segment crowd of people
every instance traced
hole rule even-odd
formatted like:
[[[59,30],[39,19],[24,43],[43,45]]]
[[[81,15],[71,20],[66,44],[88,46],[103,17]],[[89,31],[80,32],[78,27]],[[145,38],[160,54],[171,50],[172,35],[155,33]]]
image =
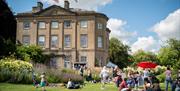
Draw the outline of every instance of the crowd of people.
[[[106,68],[106,66],[104,66],[99,75],[100,76],[102,85],[101,84],[101,89],[103,90],[107,87],[105,86],[108,82],[112,81],[116,84],[115,85],[118,89],[118,91],[164,91],[164,90],[161,89],[159,79],[152,73],[150,69],[144,69],[143,72],[133,71],[130,70],[126,73],[123,72],[118,66],[114,67],[111,71]],[[172,78],[172,72],[170,68],[168,66],[167,69],[164,73],[165,75],[165,91],[167,91],[168,91],[168,86],[170,83],[171,91],[180,91],[180,69],[178,72],[177,77],[174,81]],[[45,77],[45,73],[42,73],[40,77],[41,79],[41,81],[39,85],[37,82],[35,76],[33,76],[33,82],[35,87],[41,86],[42,87],[42,91],[46,91],[45,86],[48,84],[46,79]],[[69,80],[67,84],[67,88],[70,89],[76,89],[81,87],[79,86],[81,85],[77,84],[70,79]],[[88,73],[86,79],[88,81],[93,81],[91,70],[88,70]],[[84,76],[84,68],[82,65],[79,70],[79,75]]]
[[[152,73],[150,69],[144,69],[142,73],[137,71],[135,72],[129,70],[127,74],[126,74],[120,69],[116,66],[117,67],[113,68],[112,75],[112,79],[115,83],[117,88],[118,88],[118,91],[163,91],[160,86],[160,83],[158,78]],[[168,84],[170,84],[171,90],[172,91],[180,91],[180,71],[179,69],[178,75],[176,80],[173,80],[172,77],[172,73],[169,67],[167,67],[167,69],[164,73],[166,77],[165,78],[165,91],[168,91]],[[102,87],[100,88],[104,89],[105,88],[105,84],[108,80],[108,77],[110,77],[110,75],[108,75],[108,71],[105,66],[101,71],[100,75],[102,79]]]

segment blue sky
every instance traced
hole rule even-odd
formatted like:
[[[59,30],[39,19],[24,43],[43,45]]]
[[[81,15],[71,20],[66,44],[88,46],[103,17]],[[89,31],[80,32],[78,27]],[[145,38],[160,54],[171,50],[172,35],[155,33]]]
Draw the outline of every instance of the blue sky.
[[[169,38],[175,38],[179,39],[180,33],[180,18],[177,16],[180,16],[180,0],[78,0],[78,3],[76,3],[72,0],[70,0],[71,6],[71,7],[87,9],[94,10],[98,12],[101,12],[107,15],[110,19],[110,21],[108,21],[108,26],[112,31],[111,35],[112,37],[116,37],[122,41],[130,46],[131,46],[133,51],[138,51],[135,49],[142,49],[148,51],[157,51],[161,44],[162,45],[163,44],[158,41],[163,41],[168,39]],[[37,1],[42,1],[45,5],[43,6],[47,7],[53,4],[61,5],[62,7],[63,3],[62,4],[63,0],[59,0],[59,3],[53,2],[53,0],[7,0],[8,3],[12,10],[17,13],[25,11],[30,11],[32,8],[32,6],[35,6]],[[176,35],[172,36],[168,36],[167,37],[168,33],[173,34],[173,33]]]

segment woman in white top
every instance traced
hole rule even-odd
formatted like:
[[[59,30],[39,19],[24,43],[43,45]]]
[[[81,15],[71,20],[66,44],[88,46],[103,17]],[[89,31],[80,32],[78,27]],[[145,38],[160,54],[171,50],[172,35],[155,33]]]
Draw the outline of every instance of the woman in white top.
[[[102,82],[101,90],[102,89],[106,88],[105,87],[105,83],[107,82],[109,74],[108,69],[107,71],[106,67],[105,65],[101,71],[100,75]]]

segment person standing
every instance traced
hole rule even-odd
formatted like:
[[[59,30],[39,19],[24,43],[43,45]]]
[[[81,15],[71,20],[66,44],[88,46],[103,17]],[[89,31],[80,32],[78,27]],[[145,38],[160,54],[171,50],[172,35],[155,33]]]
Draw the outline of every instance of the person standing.
[[[81,76],[83,77],[84,70],[83,66],[80,66],[80,67],[79,71]]]
[[[165,77],[166,75],[165,82],[165,90],[168,91],[168,85],[170,82],[171,88],[172,90],[172,76],[171,78],[172,73],[169,67],[167,67],[167,70],[165,72]]]
[[[33,86],[36,88],[38,88],[38,84],[36,76],[34,72],[33,71],[32,76]]]
[[[40,86],[42,87],[42,91],[46,91],[45,87],[47,82],[45,78],[45,73],[43,72],[40,77],[41,79]]]
[[[100,82],[102,82],[101,89],[105,89],[105,83],[107,82],[109,74],[107,68],[106,70],[106,66],[105,65],[101,71],[100,76],[102,81]]]
[[[149,72],[147,68],[143,71],[143,77],[144,79],[149,77],[150,72]]]

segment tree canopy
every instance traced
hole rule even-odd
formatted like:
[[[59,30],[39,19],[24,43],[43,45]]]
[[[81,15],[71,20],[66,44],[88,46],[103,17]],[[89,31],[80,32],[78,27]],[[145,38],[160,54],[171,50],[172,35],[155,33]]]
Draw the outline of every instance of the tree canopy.
[[[129,50],[129,46],[123,44],[122,42],[115,38],[111,38],[110,41],[110,46],[109,51],[110,61],[114,63],[120,67],[121,68],[123,68],[129,65],[130,62],[128,60],[129,56],[128,52]]]
[[[180,40],[172,39],[168,39],[170,40],[166,41],[167,44],[162,47],[159,51],[158,55],[158,59],[160,60],[161,65],[170,66],[171,66],[176,69],[179,68],[180,68],[179,64],[180,66]]]
[[[144,61],[149,61],[158,63],[159,62],[155,53],[151,52],[146,52],[142,50],[138,50],[137,52],[133,54],[134,62],[136,63]]]
[[[46,60],[45,61],[45,57],[42,53],[42,49],[38,46],[31,45],[29,46],[17,46],[16,53],[17,58],[18,58],[25,61],[31,61],[40,63],[44,63]]]

